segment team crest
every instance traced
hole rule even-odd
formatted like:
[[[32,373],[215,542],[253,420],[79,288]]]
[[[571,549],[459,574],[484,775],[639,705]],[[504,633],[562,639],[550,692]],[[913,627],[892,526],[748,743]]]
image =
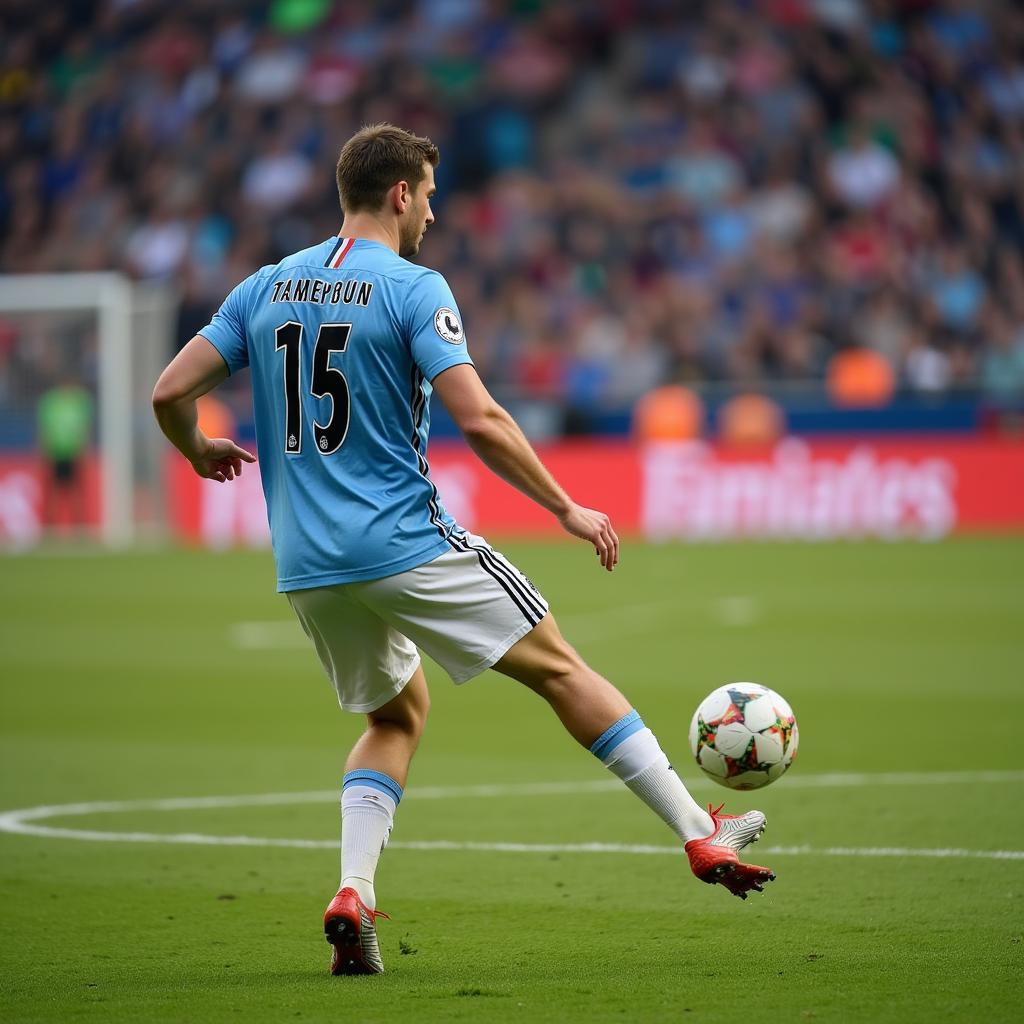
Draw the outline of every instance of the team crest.
[[[437,333],[445,340],[454,345],[464,344],[464,331],[458,315],[455,311],[447,307],[442,307],[436,311],[434,322]]]

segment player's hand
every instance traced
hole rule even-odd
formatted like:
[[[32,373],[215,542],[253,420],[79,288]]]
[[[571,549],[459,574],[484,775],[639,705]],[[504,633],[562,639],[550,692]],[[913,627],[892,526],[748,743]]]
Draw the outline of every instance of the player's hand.
[[[593,544],[602,566],[610,572],[619,561],[619,540],[607,515],[598,511],[574,504],[566,513],[558,517],[561,526],[570,534]]]
[[[227,438],[210,438],[207,449],[201,457],[191,461],[192,468],[200,477],[221,482],[229,481],[241,475],[242,463],[256,463],[256,457]]]

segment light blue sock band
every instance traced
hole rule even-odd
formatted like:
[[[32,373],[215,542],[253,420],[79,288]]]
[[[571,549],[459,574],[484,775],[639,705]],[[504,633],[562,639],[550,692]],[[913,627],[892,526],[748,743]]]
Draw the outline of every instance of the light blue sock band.
[[[590,750],[600,761],[605,761],[618,745],[629,737],[645,728],[644,724],[635,708],[611,726],[591,745]]]
[[[403,793],[403,788],[393,779],[384,773],[368,769],[358,769],[345,774],[343,780],[343,790],[352,785],[363,785],[375,788],[392,798],[397,805],[401,800]]]

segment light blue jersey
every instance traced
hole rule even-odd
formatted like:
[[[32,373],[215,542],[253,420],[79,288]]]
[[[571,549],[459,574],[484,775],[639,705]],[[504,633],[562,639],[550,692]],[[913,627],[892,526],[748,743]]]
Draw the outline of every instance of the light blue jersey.
[[[258,452],[280,592],[390,576],[427,562],[451,548],[445,539],[455,527],[429,478],[425,457],[433,377],[456,364],[472,364],[456,302],[442,275],[410,263],[379,242],[335,237],[258,271],[233,289],[209,326],[198,332],[217,348],[232,373],[250,366]]]

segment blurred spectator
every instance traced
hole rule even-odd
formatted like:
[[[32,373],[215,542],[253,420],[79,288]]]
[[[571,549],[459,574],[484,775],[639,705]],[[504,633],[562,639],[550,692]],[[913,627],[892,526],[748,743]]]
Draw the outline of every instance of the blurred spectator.
[[[169,278],[177,272],[185,259],[189,241],[188,227],[181,217],[176,216],[168,205],[164,204],[156,209],[151,217],[140,223],[127,240],[126,257],[130,268],[140,277],[153,278]]]
[[[829,160],[827,170],[829,182],[840,200],[848,206],[856,208],[875,208],[891,195],[897,185],[900,173],[899,163],[888,150],[871,139],[862,126],[857,126],[852,130],[849,142],[835,151]]]
[[[304,194],[313,176],[313,169],[308,159],[300,152],[290,147],[282,137],[274,140],[268,150],[253,160],[245,171],[241,184],[243,197],[254,207],[265,212],[274,213],[290,207]]]
[[[234,93],[243,100],[254,103],[267,104],[281,103],[290,99],[297,91],[306,71],[307,58],[302,49],[288,45],[266,32],[257,38],[235,72],[234,81]]]
[[[905,371],[907,382],[911,389],[918,392],[937,394],[949,389],[953,376],[953,366],[948,354],[935,344],[928,342],[918,335],[910,342],[905,359]]]
[[[853,329],[853,336],[862,346],[878,350],[893,366],[898,366],[910,348],[915,334],[915,319],[910,305],[895,287],[889,286],[877,289],[865,301]]]
[[[946,327],[958,333],[965,333],[974,327],[986,296],[986,287],[980,274],[968,264],[965,253],[962,247],[951,244],[944,247],[940,255],[938,268],[931,276],[926,288],[928,297],[937,314],[939,321]]]
[[[981,384],[985,395],[997,405],[1009,405],[1024,399],[1024,328],[1015,328],[1005,316],[995,313],[990,316],[988,327],[988,343],[981,361]]]
[[[757,235],[780,243],[791,243],[797,241],[810,226],[814,212],[814,201],[810,190],[794,177],[789,163],[777,158],[770,169],[765,183],[751,195],[749,206],[752,223]]]
[[[668,183],[685,199],[696,208],[715,209],[731,195],[735,194],[742,184],[742,170],[737,160],[716,140],[714,128],[706,120],[699,120],[692,126],[677,154],[668,163]]]

